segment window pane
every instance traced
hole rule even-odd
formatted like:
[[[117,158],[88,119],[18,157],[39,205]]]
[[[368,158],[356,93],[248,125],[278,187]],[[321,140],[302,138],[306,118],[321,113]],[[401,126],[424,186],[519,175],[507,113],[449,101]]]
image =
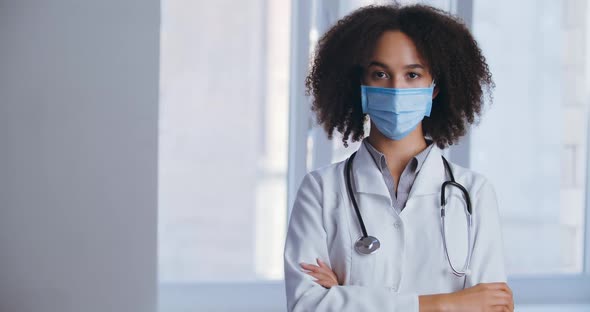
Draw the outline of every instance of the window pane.
[[[474,1],[473,30],[489,63],[497,85],[492,106],[485,114],[479,127],[475,127],[471,135],[471,167],[490,178],[496,189],[503,221],[508,274],[576,273],[582,270],[583,245],[588,127],[587,111],[590,98],[587,91],[588,75],[588,51],[587,0],[557,1],[502,1]]]
[[[283,279],[282,255],[287,216],[286,186],[288,127],[288,83],[290,23],[290,0],[262,1],[214,1],[167,0],[162,2],[159,170],[159,274],[160,282],[223,281],[266,279]]]

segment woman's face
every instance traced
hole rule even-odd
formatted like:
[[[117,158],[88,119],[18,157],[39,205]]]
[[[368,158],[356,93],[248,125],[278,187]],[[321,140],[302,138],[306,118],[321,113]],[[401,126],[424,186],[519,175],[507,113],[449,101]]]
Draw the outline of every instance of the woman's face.
[[[383,33],[377,42],[373,56],[363,76],[363,85],[392,88],[410,88],[429,87],[432,82],[432,77],[427,67],[420,59],[419,54],[412,40],[406,35],[399,31],[388,31]],[[434,98],[437,93],[435,88]]]

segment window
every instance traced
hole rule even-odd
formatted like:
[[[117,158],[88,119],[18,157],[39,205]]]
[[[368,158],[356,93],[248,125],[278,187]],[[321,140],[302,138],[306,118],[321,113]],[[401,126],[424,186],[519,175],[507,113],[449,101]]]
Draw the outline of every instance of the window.
[[[581,273],[583,269],[586,186],[589,94],[587,90],[589,76],[587,46],[589,42],[587,1],[568,1],[515,2],[499,1],[474,1],[473,31],[486,55],[497,85],[492,108],[484,117],[480,126],[473,129],[470,138],[470,153],[471,167],[486,174],[495,186],[501,207],[504,231],[508,273],[513,276],[548,274]]]
[[[161,283],[237,282],[261,280],[281,280],[283,275],[282,256],[287,216],[287,173],[290,18],[290,2],[286,0],[268,1],[216,1],[214,5],[207,1],[162,1],[159,178],[159,277]]]

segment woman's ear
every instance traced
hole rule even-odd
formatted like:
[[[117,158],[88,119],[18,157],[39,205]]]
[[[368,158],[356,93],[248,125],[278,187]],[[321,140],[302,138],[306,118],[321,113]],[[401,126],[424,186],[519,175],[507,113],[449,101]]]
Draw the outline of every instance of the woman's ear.
[[[433,89],[433,94],[432,99],[435,99],[439,92],[439,90],[438,86],[435,86],[434,91]]]

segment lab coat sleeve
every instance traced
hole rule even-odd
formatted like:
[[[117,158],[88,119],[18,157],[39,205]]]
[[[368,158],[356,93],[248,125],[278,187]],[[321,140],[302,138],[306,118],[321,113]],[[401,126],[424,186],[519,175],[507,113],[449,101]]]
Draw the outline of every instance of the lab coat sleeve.
[[[491,183],[484,178],[484,181],[476,194],[473,207],[474,237],[471,266],[471,274],[467,276],[466,287],[474,286],[480,283],[503,282],[507,282],[507,277],[505,271],[504,246],[498,205],[495,191]]]
[[[418,294],[414,293],[398,293],[387,287],[372,287],[353,285],[334,286],[328,289],[314,282],[315,278],[301,270],[300,262],[316,264],[315,259],[318,257],[329,264],[327,236],[323,221],[322,194],[322,188],[312,173],[308,173],[304,178],[297,193],[290,218],[284,250],[284,262],[286,295],[288,311],[316,311],[320,312],[335,311],[345,312],[356,311],[419,312]]]

